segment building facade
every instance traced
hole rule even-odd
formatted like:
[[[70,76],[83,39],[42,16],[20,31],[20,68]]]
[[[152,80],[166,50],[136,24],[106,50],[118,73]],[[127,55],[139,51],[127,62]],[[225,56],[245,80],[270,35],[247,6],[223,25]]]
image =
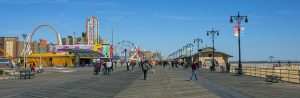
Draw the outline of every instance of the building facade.
[[[18,37],[0,37],[0,46],[1,50],[2,50],[4,51],[0,51],[0,57],[4,57],[9,56],[13,58],[16,58],[18,54],[17,52],[18,48],[17,45],[18,47]]]
[[[208,47],[201,49],[201,50],[200,54],[197,55],[196,53],[193,57],[194,60],[198,60],[202,62],[207,64],[211,64],[213,56],[213,48],[209,47]],[[231,57],[234,57],[226,53],[218,51],[215,50],[215,57],[214,57],[216,62],[220,65],[224,65],[229,61],[227,60]]]

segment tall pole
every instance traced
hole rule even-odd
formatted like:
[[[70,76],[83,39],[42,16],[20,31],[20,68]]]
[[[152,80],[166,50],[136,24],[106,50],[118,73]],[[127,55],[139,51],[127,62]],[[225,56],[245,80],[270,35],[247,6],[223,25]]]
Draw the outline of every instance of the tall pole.
[[[114,41],[113,37],[114,31],[112,27],[111,37],[113,38],[111,38],[112,40],[111,44],[113,45],[113,41]]]
[[[127,49],[125,49],[125,58],[125,62],[127,62],[127,56],[126,55],[127,55],[126,51],[127,53]]]
[[[24,62],[23,62],[25,73],[25,77],[27,72],[26,71],[27,64],[26,66],[26,55],[27,51],[25,50],[27,50],[27,46],[26,41],[28,35],[24,33],[22,34],[24,41],[24,52],[23,50],[24,58]]]
[[[213,56],[212,61],[212,65],[210,70],[213,71],[215,71],[215,54],[214,41],[215,36],[218,36],[219,35],[219,31],[215,31],[213,28],[211,31],[207,31],[207,36],[211,35],[212,37],[213,49],[213,53],[212,58]]]
[[[41,44],[39,48],[40,61],[40,67],[41,65]]]
[[[238,42],[239,54],[239,58],[238,71],[238,75],[242,75],[243,74],[242,70],[241,55],[241,49],[240,34],[240,25],[243,19],[245,19],[245,23],[249,22],[248,21],[248,20],[247,16],[240,16],[239,11],[237,16],[230,16],[230,23],[233,23],[233,17],[236,21],[236,24],[238,28]]]
[[[73,46],[75,46],[76,42],[75,43],[76,39],[75,32],[73,32]]]

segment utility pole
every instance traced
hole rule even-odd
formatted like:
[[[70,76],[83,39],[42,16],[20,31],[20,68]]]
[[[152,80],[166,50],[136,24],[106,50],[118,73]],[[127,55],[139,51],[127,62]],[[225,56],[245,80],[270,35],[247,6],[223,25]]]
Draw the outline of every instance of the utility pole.
[[[24,60],[23,65],[24,63],[25,76],[27,76],[26,73],[27,73],[26,70],[27,67],[26,62],[27,46],[26,41],[28,35],[25,33],[23,33],[22,36],[24,40],[24,49],[23,53],[24,57]],[[25,79],[26,79],[26,78],[25,77]]]
[[[73,32],[73,46],[75,46],[76,41],[75,43],[76,39],[75,41],[76,37],[75,34],[77,33]]]
[[[113,40],[114,35],[113,37],[114,32],[114,28],[112,27],[111,31],[112,29],[111,34],[111,43],[113,46],[114,38]]]
[[[214,41],[215,36],[219,36],[219,31],[215,31],[213,28],[211,31],[207,31],[207,36],[211,35],[212,36],[213,50],[213,55],[211,56],[213,56],[211,69],[209,70],[214,71],[215,71],[215,54]]]
[[[237,27],[238,27],[238,42],[239,54],[239,58],[238,71],[238,75],[242,75],[243,74],[242,70],[241,55],[241,49],[240,38],[240,34],[241,28],[240,30],[240,25],[243,19],[245,19],[245,23],[249,22],[248,21],[248,20],[247,16],[240,16],[239,11],[237,16],[230,16],[230,23],[233,23],[233,17],[235,19]]]

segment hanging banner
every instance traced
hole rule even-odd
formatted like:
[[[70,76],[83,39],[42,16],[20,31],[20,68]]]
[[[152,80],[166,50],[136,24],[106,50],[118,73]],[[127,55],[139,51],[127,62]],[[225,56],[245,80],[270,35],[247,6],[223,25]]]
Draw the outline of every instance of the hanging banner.
[[[100,53],[104,55],[104,48],[105,48],[103,44],[102,47],[97,51]]]
[[[110,50],[109,48],[110,53],[110,57],[113,57],[114,51],[113,45],[110,45]]]
[[[47,45],[47,41],[44,39],[40,39],[40,43],[42,47],[46,47]]]
[[[240,33],[244,33],[245,31],[245,27],[240,27]]]
[[[139,57],[140,51],[139,46],[136,50],[136,54],[138,58]]]
[[[234,36],[237,37],[238,35],[238,26],[235,26],[234,29]]]
[[[105,45],[104,52],[105,57],[109,57],[109,51],[110,45]]]

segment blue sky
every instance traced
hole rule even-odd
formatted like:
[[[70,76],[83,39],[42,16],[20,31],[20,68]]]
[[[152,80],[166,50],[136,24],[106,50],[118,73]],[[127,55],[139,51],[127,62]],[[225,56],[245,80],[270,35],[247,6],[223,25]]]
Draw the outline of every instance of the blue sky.
[[[242,60],[267,60],[267,57],[273,55],[275,60],[300,60],[300,46],[299,31],[300,13],[299,0],[0,0],[0,32],[1,36],[19,36],[23,33],[29,33],[40,24],[49,24],[55,27],[62,37],[66,37],[68,35],[72,35],[75,31],[77,36],[80,36],[81,32],[85,31],[85,22],[88,16],[97,16],[100,20],[100,34],[102,38],[111,40],[111,28],[114,27],[115,34],[114,41],[129,40],[138,45],[143,49],[162,52],[166,56],[189,43],[193,43],[193,39],[197,37],[203,38],[204,43],[199,47],[212,46],[211,38],[206,36],[206,31],[212,28],[219,30],[220,34],[215,41],[215,45],[216,49],[230,54],[235,56],[229,60],[238,60],[238,49],[237,38],[233,36],[233,24],[229,24],[229,15],[236,15],[239,10],[242,15],[248,15],[249,23],[245,24],[245,32],[242,38]],[[51,32],[48,28],[41,28],[34,36],[35,40],[41,38],[56,42],[55,34]]]

